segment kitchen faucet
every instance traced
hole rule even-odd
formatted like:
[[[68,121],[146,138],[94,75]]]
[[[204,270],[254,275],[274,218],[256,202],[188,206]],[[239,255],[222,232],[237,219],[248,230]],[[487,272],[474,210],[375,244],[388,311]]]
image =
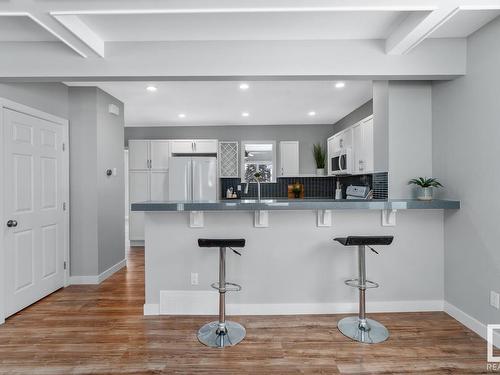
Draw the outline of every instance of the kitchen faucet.
[[[252,178],[247,180],[245,188],[244,193],[246,196],[248,194],[249,184],[252,180],[256,182],[257,182],[257,192],[259,202],[261,199],[261,195],[260,180],[260,174],[259,176],[255,176],[258,174],[256,172],[256,175],[252,176]]]

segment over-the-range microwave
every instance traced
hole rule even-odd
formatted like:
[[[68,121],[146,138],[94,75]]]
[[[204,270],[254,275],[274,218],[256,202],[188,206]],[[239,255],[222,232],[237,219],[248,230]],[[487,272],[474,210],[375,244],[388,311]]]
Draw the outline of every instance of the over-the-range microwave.
[[[331,175],[348,175],[353,173],[353,164],[354,166],[353,158],[352,149],[347,147],[335,152],[331,158],[330,163],[331,161]]]

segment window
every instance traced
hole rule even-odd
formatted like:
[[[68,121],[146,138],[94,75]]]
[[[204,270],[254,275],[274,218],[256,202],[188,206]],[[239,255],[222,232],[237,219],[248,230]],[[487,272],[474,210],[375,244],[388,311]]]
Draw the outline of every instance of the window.
[[[275,141],[242,141],[242,145],[241,149],[242,155],[241,159],[242,163],[242,180],[246,182],[256,182],[254,176],[258,171],[260,174],[260,182],[275,182],[276,152]]]

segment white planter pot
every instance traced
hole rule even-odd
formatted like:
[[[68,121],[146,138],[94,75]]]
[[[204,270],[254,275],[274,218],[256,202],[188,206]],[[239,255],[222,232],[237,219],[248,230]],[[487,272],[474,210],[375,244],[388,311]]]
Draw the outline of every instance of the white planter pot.
[[[418,199],[421,200],[429,201],[433,199],[433,191],[432,187],[429,187],[425,188],[419,188]]]
[[[323,168],[320,168],[316,169],[316,175],[321,176],[323,176],[325,173],[325,169]]]

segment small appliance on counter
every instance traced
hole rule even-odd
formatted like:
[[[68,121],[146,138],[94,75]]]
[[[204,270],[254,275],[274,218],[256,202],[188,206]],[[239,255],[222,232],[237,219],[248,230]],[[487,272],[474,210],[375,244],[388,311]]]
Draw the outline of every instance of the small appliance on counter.
[[[347,187],[346,191],[346,195],[347,195],[346,199],[371,199],[372,196],[371,191],[369,186],[357,186],[351,185]]]

